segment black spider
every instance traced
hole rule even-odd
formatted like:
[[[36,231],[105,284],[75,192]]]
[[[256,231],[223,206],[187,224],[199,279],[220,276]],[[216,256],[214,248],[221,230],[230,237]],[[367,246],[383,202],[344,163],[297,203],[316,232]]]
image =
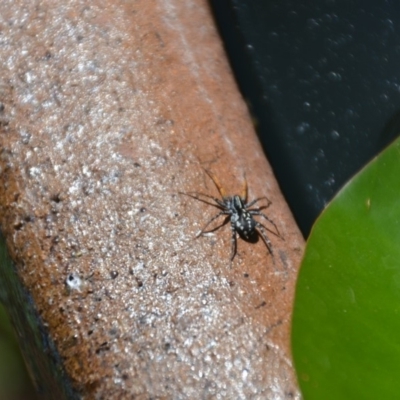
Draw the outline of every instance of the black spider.
[[[245,179],[244,180],[242,195],[227,196],[224,190],[217,179],[209,171],[205,170],[207,174],[212,180],[221,196],[222,200],[209,195],[197,192],[179,193],[193,198],[222,210],[209,220],[200,232],[195,236],[198,237],[205,233],[216,231],[230,221],[232,234],[231,243],[231,255],[230,260],[232,261],[236,255],[237,243],[236,233],[245,240],[251,241],[256,239],[260,234],[270,254],[273,255],[272,245],[266,233],[268,231],[276,236],[282,238],[275,223],[263,213],[260,211],[270,206],[271,202],[264,196],[247,203],[247,183]],[[210,224],[222,215],[227,215],[222,224],[208,231],[205,230]],[[266,219],[277,231],[273,231],[254,219],[253,216],[260,216]],[[249,208],[262,199],[266,199],[269,204],[253,209]],[[214,201],[214,204],[198,197],[203,196]]]

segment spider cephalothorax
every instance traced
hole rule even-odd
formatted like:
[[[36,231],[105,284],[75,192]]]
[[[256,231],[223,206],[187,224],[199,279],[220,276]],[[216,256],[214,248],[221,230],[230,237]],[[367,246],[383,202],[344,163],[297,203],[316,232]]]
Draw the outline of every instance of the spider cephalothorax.
[[[214,175],[212,175],[209,171],[205,171],[214,183],[222,199],[218,199],[212,196],[198,192],[180,193],[191,197],[217,208],[221,211],[211,218],[197,235],[197,237],[205,233],[212,232],[223,226],[230,221],[232,234],[231,241],[231,262],[236,255],[237,241],[236,234],[246,240],[250,240],[260,234],[270,254],[273,254],[272,245],[266,233],[268,231],[276,236],[281,237],[275,223],[260,210],[270,207],[271,202],[264,196],[247,203],[247,181],[244,179],[242,195],[227,196],[224,190]],[[275,232],[254,219],[253,216],[259,216],[264,218],[274,227]],[[209,225],[219,217],[226,216],[222,223],[208,231],[205,230]],[[252,209],[250,208],[263,199],[267,200],[269,204]],[[203,196],[214,201],[214,204],[201,198],[198,196]]]

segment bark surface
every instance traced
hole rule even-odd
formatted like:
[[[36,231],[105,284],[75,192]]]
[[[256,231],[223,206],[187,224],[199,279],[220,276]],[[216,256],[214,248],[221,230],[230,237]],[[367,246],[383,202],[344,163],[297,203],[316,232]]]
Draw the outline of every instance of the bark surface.
[[[0,222],[12,262],[1,265],[3,285],[7,290],[4,299],[18,331],[31,372],[43,397],[99,399],[211,399],[287,399],[300,398],[292,365],[289,333],[295,281],[304,243],[256,137],[252,120],[234,81],[206,0],[72,1],[19,1],[0,1],[1,46],[0,59],[0,148]],[[254,244],[239,239],[237,256],[230,263],[230,224],[211,234],[194,239],[197,233],[216,212],[216,208],[177,193],[197,191],[220,197],[204,169],[213,172],[229,194],[240,194],[244,175],[249,186],[249,200],[266,195],[273,202],[264,212],[276,223],[283,240],[269,233],[274,253],[272,257],[261,239]]]

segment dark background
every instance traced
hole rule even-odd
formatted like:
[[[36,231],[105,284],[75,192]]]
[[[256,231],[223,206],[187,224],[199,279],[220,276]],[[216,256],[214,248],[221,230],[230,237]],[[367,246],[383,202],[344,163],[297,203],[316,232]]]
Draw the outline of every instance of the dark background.
[[[400,131],[400,1],[345,0],[249,0],[215,0],[210,3],[240,88],[256,121],[260,139],[280,185],[304,236],[308,236],[311,227],[317,216],[347,180],[396,137]]]

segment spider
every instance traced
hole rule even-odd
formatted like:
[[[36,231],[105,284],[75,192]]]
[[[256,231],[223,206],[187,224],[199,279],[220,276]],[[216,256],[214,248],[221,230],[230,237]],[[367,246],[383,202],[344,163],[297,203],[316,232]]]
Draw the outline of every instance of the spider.
[[[197,192],[179,192],[179,194],[186,195],[204,203],[218,208],[220,212],[213,216],[196,236],[196,238],[205,233],[213,232],[225,225],[230,221],[232,234],[231,239],[231,253],[230,260],[232,263],[237,251],[237,234],[246,241],[254,241],[260,234],[270,254],[273,255],[272,245],[265,231],[267,231],[282,239],[277,227],[274,222],[260,211],[270,206],[271,202],[267,197],[263,196],[249,202],[247,202],[247,194],[248,190],[246,178],[243,182],[243,187],[241,195],[227,196],[223,188],[215,176],[210,171],[204,170],[211,179],[216,187],[222,199],[219,199],[209,195]],[[260,216],[267,220],[275,228],[275,232],[254,219],[253,216]],[[224,215],[227,216],[222,223],[213,229],[206,231],[207,227],[215,220]],[[251,209],[257,202],[264,199],[268,200],[268,204],[263,206]],[[199,197],[202,196],[215,202],[213,203]]]

